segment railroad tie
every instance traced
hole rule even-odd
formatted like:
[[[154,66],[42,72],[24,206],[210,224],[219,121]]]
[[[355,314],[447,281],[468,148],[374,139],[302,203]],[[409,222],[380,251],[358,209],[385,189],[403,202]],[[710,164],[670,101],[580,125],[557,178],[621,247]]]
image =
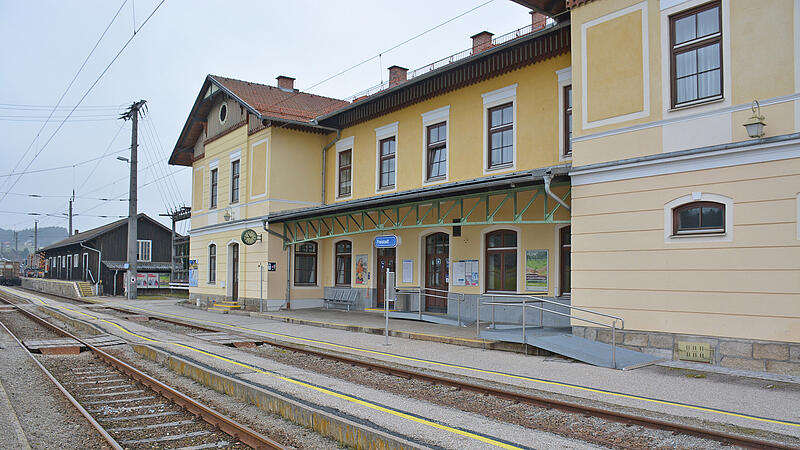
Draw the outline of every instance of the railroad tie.
[[[108,400],[104,400],[88,402],[84,403],[87,405],[108,404],[126,403],[138,401],[147,400],[155,398],[154,396],[147,396],[143,397],[139,397],[126,399]]]
[[[133,444],[150,443],[165,442],[206,435],[211,433],[211,431],[207,431],[198,431],[192,432],[176,435],[169,435],[165,436],[141,439],[127,440],[117,441],[121,444]]]
[[[108,418],[99,418],[98,421],[109,422],[117,422],[133,420],[145,419],[175,415],[182,414],[178,411],[166,411],[164,412],[127,416]]]
[[[189,425],[187,424],[198,423],[194,420],[190,419],[191,420],[186,420],[171,422],[160,423],[141,426],[111,428],[107,428],[106,431],[111,432],[136,431],[176,426]]]

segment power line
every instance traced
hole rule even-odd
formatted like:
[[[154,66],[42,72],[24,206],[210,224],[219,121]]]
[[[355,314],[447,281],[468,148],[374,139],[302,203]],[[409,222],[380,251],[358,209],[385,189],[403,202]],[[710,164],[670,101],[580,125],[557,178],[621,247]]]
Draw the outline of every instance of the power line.
[[[64,218],[66,219],[67,213],[62,213],[61,215],[45,213],[35,212],[28,212],[6,211],[0,211],[0,213],[7,214],[12,214],[34,216],[43,216]],[[73,217],[78,216],[94,217],[105,218],[112,217],[123,218],[128,216],[101,215],[74,214],[73,213]]]
[[[99,82],[122,53],[136,36],[135,32],[126,42],[104,69],[79,100],[67,116],[68,119],[75,110],[82,102]],[[24,170],[27,170],[41,153],[47,146],[63,126],[66,121],[66,117],[56,129],[41,148],[36,152],[31,160],[27,165]],[[161,0],[161,1],[148,16],[136,31],[138,32],[141,28],[145,26],[166,0]],[[12,190],[21,177],[17,177],[10,187],[7,189]],[[5,194],[0,199],[1,203],[5,198]],[[116,14],[113,18],[117,18]],[[103,36],[106,35],[104,31]]]
[[[106,34],[122,10],[127,0],[123,0],[123,2],[97,41],[64,91],[53,109],[51,110],[50,115],[52,116],[65,97],[95,51]],[[19,165],[24,159],[34,144],[38,139],[48,122],[49,119],[42,124],[42,125],[31,143],[12,169],[12,172],[16,170]],[[72,112],[79,106],[83,99],[83,98],[73,107]],[[4,180],[0,187],[1,188],[5,185],[7,180]],[[41,150],[39,150],[33,158],[35,160]],[[6,197],[2,197],[0,200],[1,201]],[[60,125],[56,132],[60,129]],[[13,184],[12,187],[8,189],[13,189]],[[13,183],[15,184],[19,179]],[[63,120],[61,125],[63,125]]]
[[[21,104],[5,103],[0,103],[0,109],[27,111],[56,110],[68,110],[74,107],[72,106],[46,105]],[[124,103],[119,105],[107,105],[79,106],[75,109],[80,110],[119,110],[125,107]]]
[[[99,166],[102,159],[98,159],[97,162],[91,171],[88,176],[86,176],[81,184],[75,191],[81,192],[81,190],[92,177]],[[116,140],[123,128],[126,122],[122,122],[114,136],[109,143],[104,152],[101,158],[107,156],[111,147]]]
[[[91,162],[129,150],[129,148],[122,148],[124,149],[117,150],[109,154],[105,154],[101,156],[93,158],[80,162],[68,165],[61,166],[48,168],[44,169],[39,169],[28,171],[4,174],[0,174],[0,178],[7,177],[20,176],[29,174],[46,172],[66,169],[75,167],[90,163]],[[8,191],[5,192],[10,192],[10,187]]]
[[[59,195],[37,194],[16,193],[12,192],[1,192],[8,195],[18,196],[22,196],[34,198],[72,198],[89,200],[106,201],[124,201],[128,199],[119,199],[100,197],[90,197],[67,195]]]

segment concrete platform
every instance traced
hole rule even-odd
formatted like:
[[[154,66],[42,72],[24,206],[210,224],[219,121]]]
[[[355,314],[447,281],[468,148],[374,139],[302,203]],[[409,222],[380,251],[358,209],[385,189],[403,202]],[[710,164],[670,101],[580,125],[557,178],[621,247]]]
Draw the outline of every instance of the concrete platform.
[[[528,356],[521,353],[492,351],[482,344],[491,342],[476,337],[476,329],[394,319],[390,319],[390,328],[399,336],[407,334],[417,337],[428,336],[428,341],[390,336],[390,346],[384,346],[384,337],[374,330],[382,330],[384,318],[379,314],[318,309],[290,311],[266,314],[240,312],[224,315],[178,306],[174,300],[145,300],[103,299],[108,303],[129,308],[133,312],[158,315],[249,335],[295,343],[389,363],[448,373],[573,399],[577,401],[596,402],[668,414],[699,425],[707,421],[748,429],[769,431],[800,438],[800,378],[786,376],[780,381],[770,380],[770,374],[753,373],[747,377],[726,373],[713,373],[710,366],[706,372],[673,367],[651,366],[629,371],[612,370],[569,361],[558,357]],[[480,343],[474,346],[460,345],[464,342]],[[453,343],[436,342],[436,338],[448,340]]]

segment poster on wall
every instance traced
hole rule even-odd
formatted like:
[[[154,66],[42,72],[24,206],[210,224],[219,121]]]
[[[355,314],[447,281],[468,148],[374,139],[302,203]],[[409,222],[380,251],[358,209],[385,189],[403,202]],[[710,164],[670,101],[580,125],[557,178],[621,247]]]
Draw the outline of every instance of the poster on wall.
[[[158,276],[158,287],[163,288],[168,288],[170,283],[170,274],[166,273],[159,273]]]
[[[478,286],[479,282],[479,264],[478,260],[466,260],[465,263],[465,286]]]
[[[404,259],[402,266],[403,271],[402,276],[402,282],[407,284],[413,282],[413,259]]]
[[[198,287],[198,265],[197,260],[189,260],[189,287]]]
[[[146,273],[147,279],[147,287],[150,288],[158,288],[158,274],[156,273]]]
[[[526,291],[548,292],[548,250],[526,250],[525,281],[525,285]]]
[[[137,273],[136,276],[136,284],[137,288],[146,288],[147,286],[147,279],[146,274],[142,273]]]
[[[456,261],[453,265],[453,286],[466,286],[466,279],[465,275],[466,271],[466,262],[462,261]]]
[[[364,254],[360,255],[356,255],[355,270],[355,285],[366,285],[368,280],[368,255]]]

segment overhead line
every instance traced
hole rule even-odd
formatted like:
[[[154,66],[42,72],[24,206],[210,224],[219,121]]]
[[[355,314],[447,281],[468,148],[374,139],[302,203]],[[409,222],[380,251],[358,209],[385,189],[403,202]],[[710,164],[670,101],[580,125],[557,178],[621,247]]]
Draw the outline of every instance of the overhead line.
[[[60,170],[71,168],[83,165],[103,158],[107,156],[110,156],[129,150],[129,148],[123,148],[114,152],[72,164],[54,167],[43,169],[39,169],[23,172],[10,173],[4,174],[0,174],[0,178],[8,177],[19,176],[30,174],[46,172]],[[10,192],[10,187],[6,192]]]
[[[85,59],[62,94],[54,108],[50,111],[50,116],[52,116],[65,97],[95,51],[127,2],[127,0],[123,0],[123,2]],[[41,134],[45,127],[49,121],[49,119],[42,125],[34,138],[26,150],[17,162],[11,172],[17,169]],[[72,112],[76,109],[83,99],[83,98],[73,107]],[[4,187],[7,180],[3,180],[2,184],[0,184],[0,188]],[[31,162],[32,163],[41,151],[39,150]],[[9,190],[18,182],[19,178],[14,183]],[[5,196],[0,199],[1,202]],[[56,132],[60,129],[60,125]],[[29,162],[28,167],[31,166]],[[63,125],[63,120],[61,125]]]
[[[30,166],[47,146],[63,126],[67,119],[82,102],[99,82],[122,53],[136,36],[135,32],[127,41],[87,90],[79,100],[77,104],[73,108],[68,115],[59,125],[50,137],[41,148],[37,152],[25,168],[26,171]],[[159,3],[136,31],[138,31],[147,24],[152,17],[163,4],[167,0],[161,0],[161,2]],[[21,178],[22,177],[17,177],[8,190],[12,190]],[[5,199],[5,195],[0,198],[0,203]]]

